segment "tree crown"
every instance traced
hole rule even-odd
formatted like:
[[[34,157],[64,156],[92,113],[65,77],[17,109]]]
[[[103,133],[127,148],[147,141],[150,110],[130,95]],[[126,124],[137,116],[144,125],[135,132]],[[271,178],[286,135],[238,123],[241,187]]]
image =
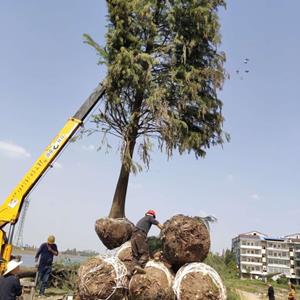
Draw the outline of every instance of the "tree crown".
[[[89,35],[85,34],[85,42],[94,47],[100,57],[99,63],[103,63],[107,65],[106,90],[106,98],[98,114],[94,116],[96,130],[115,135],[121,138],[123,144],[122,151],[122,159],[132,167],[132,154],[127,151],[126,145],[139,141],[138,148],[141,160],[148,166],[149,162],[152,137],[157,140],[160,150],[165,150],[168,156],[172,156],[174,149],[178,150],[180,154],[193,152],[197,158],[205,155],[208,148],[215,145],[221,145],[230,138],[223,130],[222,102],[217,95],[217,91],[222,88],[226,73],[223,67],[225,60],[225,54],[217,50],[221,39],[219,31],[220,27],[218,16],[218,9],[226,4],[224,0],[107,0],[108,10],[108,31],[106,37],[106,47],[101,47]]]

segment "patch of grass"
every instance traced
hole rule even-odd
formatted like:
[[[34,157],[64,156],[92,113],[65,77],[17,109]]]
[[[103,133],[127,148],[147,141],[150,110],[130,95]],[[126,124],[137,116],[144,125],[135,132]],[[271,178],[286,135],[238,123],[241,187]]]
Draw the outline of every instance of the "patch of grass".
[[[234,290],[234,291],[238,290],[256,294],[265,295],[267,294],[268,286],[268,284],[261,281],[262,280],[258,280],[242,279],[237,278],[233,279],[226,279],[224,282],[228,290]],[[288,292],[288,288],[287,285],[279,284],[275,282],[271,282],[275,290],[276,298],[277,299],[284,299]],[[238,298],[231,298],[234,299],[240,299]]]
[[[237,294],[237,292],[229,288],[227,288],[227,300],[241,300],[240,296]]]

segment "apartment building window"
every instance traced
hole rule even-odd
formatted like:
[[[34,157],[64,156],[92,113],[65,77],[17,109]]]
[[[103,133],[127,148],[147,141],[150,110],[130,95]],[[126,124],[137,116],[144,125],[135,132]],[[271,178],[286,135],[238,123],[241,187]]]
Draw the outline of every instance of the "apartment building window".
[[[268,259],[268,264],[284,265],[289,266],[290,263],[289,260],[275,259],[270,259],[272,258]]]
[[[285,268],[275,267],[268,267],[268,273],[282,273],[288,275],[290,274],[289,269]]]

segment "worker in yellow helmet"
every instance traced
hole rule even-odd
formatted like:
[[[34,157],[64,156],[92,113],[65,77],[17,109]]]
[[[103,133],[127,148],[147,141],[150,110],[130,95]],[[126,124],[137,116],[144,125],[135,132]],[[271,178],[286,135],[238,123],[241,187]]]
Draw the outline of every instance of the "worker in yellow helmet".
[[[44,295],[48,280],[51,273],[53,261],[53,257],[58,255],[58,251],[57,246],[55,243],[55,237],[52,235],[50,235],[47,240],[47,242],[43,243],[39,248],[36,254],[35,259],[37,263],[39,259],[38,268],[38,283],[40,288],[39,293],[40,295]]]

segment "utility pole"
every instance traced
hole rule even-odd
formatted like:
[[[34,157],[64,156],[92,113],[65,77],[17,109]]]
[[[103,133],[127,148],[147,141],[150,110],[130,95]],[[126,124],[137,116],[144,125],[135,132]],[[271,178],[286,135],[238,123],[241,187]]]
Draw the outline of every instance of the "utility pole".
[[[19,247],[23,247],[24,246],[23,239],[23,233],[25,221],[27,211],[29,206],[29,202],[30,202],[29,198],[26,198],[24,202],[23,206],[19,220],[19,223],[17,231],[15,238],[15,246]]]

